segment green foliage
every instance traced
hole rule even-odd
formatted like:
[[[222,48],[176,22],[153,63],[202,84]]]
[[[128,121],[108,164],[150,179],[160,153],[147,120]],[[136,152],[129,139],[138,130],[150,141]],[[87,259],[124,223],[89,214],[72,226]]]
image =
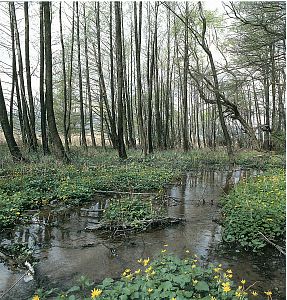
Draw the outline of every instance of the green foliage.
[[[228,163],[228,157],[224,151],[214,151],[209,149],[193,150],[187,153],[180,151],[162,151],[146,157],[142,156],[140,151],[129,151],[129,158],[125,161],[120,161],[115,150],[110,149],[105,150],[89,148],[87,153],[80,148],[73,148],[71,152],[72,165],[65,165],[50,156],[45,157],[29,156],[31,164],[9,164],[0,170],[0,228],[11,226],[21,218],[23,218],[22,213],[25,209],[33,209],[48,205],[51,201],[56,200],[60,203],[74,205],[82,201],[89,201],[97,190],[132,191],[136,192],[157,191],[161,189],[167,184],[178,180],[182,171],[198,168],[224,168]],[[281,167],[284,163],[284,156],[258,153],[259,152],[238,152],[237,157],[237,163],[241,166],[266,169],[276,167]]]
[[[164,212],[162,208],[157,207],[153,204],[151,200],[144,200],[138,197],[123,197],[125,198],[116,199],[112,199],[104,213],[102,218],[102,222],[109,223],[113,225],[122,225],[129,226],[133,228],[141,228],[143,225],[142,221],[149,220],[163,216]]]
[[[283,237],[285,237],[285,228],[286,224],[285,215],[285,200],[286,196],[285,185],[285,171],[277,169],[273,171],[241,183],[227,196],[223,200],[223,224],[224,228],[223,235],[223,239],[228,242],[239,243],[242,247],[251,249],[254,251],[258,251],[267,245],[267,242],[262,238],[262,234],[266,237],[274,242],[281,242]]]
[[[168,255],[166,246],[160,256],[152,262],[148,259],[139,258],[138,262],[140,266],[135,270],[126,269],[122,274],[121,279],[115,280],[108,278],[104,279],[97,287],[78,285],[74,286],[67,291],[59,293],[57,299],[155,299],[174,299],[178,300],[193,299],[200,299],[209,300],[222,299],[220,300],[235,299],[246,300],[258,294],[243,279],[238,285],[232,280],[233,276],[232,270],[228,270],[224,271],[221,266],[207,265],[199,261],[196,255],[192,256],[186,253],[185,258],[181,259],[174,255]]]

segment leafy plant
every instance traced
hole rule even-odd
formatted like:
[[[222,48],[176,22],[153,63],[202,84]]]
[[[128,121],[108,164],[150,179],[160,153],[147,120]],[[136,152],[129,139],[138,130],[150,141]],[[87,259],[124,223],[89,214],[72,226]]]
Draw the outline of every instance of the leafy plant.
[[[145,259],[141,258],[138,260],[139,266],[136,270],[125,269],[120,280],[115,280],[108,278],[104,279],[101,284],[95,286],[74,286],[66,292],[59,293],[57,299],[132,299],[174,299],[178,300],[193,299],[215,300],[216,299],[226,300],[236,299],[245,300],[250,299],[260,294],[252,289],[252,285],[248,285],[244,279],[238,284],[232,281],[233,275],[232,270],[223,270],[221,265],[216,266],[211,264],[206,265],[199,261],[196,255],[190,255],[186,253],[185,258],[182,259],[174,255],[167,254],[167,244],[158,258],[152,261],[149,258]],[[272,291],[268,291],[267,293],[272,295]]]
[[[281,170],[274,170],[276,171],[266,173],[262,175],[239,184],[231,193],[222,200],[223,206],[223,240],[227,242],[232,242],[240,244],[244,248],[258,251],[267,245],[267,241],[263,237],[263,235],[274,242],[281,243],[286,234],[285,228],[286,224],[285,215],[285,200],[286,196],[285,185],[285,171]]]

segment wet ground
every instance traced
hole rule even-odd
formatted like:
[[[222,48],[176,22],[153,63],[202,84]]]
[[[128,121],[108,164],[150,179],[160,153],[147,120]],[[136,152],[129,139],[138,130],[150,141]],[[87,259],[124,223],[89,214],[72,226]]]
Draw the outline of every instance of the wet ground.
[[[171,186],[167,191],[173,198],[167,211],[171,217],[182,217],[186,219],[186,223],[159,230],[137,234],[123,241],[112,241],[104,237],[97,232],[88,230],[96,226],[103,208],[107,205],[105,198],[99,197],[89,204],[73,210],[52,212],[48,210],[44,210],[32,218],[32,224],[18,227],[13,231],[2,236],[2,243],[26,243],[33,251],[33,255],[39,259],[35,272],[34,279],[27,282],[30,278],[23,276],[26,271],[19,271],[0,263],[0,299],[27,299],[38,286],[63,288],[71,286],[71,281],[76,280],[82,273],[98,283],[106,277],[118,278],[123,270],[128,267],[132,269],[137,267],[137,258],[154,257],[162,248],[164,244],[168,244],[169,252],[175,253],[181,256],[187,250],[203,257],[208,261],[222,263],[224,268],[231,268],[236,275],[235,279],[246,279],[247,283],[255,283],[254,289],[265,290],[270,289],[274,291],[273,300],[285,299],[285,258],[280,256],[275,250],[260,256],[241,252],[235,248],[228,249],[222,246],[220,234],[221,228],[215,221],[220,217],[220,210],[217,205],[219,197],[243,177],[254,175],[256,173],[240,170],[236,170],[232,172],[222,171],[197,171],[188,173],[182,179],[182,183],[176,186]],[[15,284],[19,280],[16,286],[1,298],[1,295]]]

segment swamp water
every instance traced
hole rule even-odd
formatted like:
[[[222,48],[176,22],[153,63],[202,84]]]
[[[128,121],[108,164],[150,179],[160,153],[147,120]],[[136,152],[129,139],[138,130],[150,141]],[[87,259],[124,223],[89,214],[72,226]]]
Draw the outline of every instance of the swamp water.
[[[153,257],[159,253],[164,244],[168,244],[168,252],[183,256],[186,250],[203,257],[207,261],[218,263],[222,263],[223,267],[233,269],[236,280],[246,279],[249,284],[256,282],[253,288],[260,291],[271,289],[274,295],[273,300],[285,299],[285,258],[274,250],[261,256],[241,252],[235,248],[228,249],[221,245],[220,226],[214,221],[220,217],[220,210],[217,205],[219,197],[243,177],[255,175],[256,173],[238,170],[232,172],[222,171],[196,171],[187,173],[182,179],[182,183],[168,188],[167,192],[173,199],[168,208],[168,214],[172,217],[185,218],[187,222],[162,229],[141,233],[131,236],[127,239],[115,242],[104,238],[99,232],[88,230],[96,227],[103,208],[107,205],[104,198],[98,197],[87,205],[68,211],[56,211],[43,210],[32,217],[32,225],[19,225],[13,231],[3,234],[0,238],[1,245],[17,243],[27,245],[33,250],[33,254],[39,261],[36,266],[33,280],[24,275],[26,271],[12,268],[0,262],[0,299],[16,299],[23,300],[28,299],[35,289],[40,286],[47,288],[54,287],[65,289],[72,285],[80,275],[84,275],[99,283],[106,277],[119,278],[123,270],[127,267],[133,269],[138,268],[137,259],[142,258]],[[19,281],[3,298],[1,296],[17,282]]]

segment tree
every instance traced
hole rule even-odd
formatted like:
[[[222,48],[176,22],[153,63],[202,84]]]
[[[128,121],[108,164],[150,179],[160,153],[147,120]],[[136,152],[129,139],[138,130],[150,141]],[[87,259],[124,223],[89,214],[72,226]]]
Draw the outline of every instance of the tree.
[[[123,83],[124,85],[123,78],[123,74],[122,41],[121,15],[120,2],[116,0],[114,4],[115,12],[116,37],[116,46],[117,68],[117,78],[118,100],[118,150],[119,156],[122,160],[127,158],[124,141],[123,134]]]
[[[39,92],[40,99],[41,121],[41,132],[42,146],[44,155],[46,155],[50,153],[49,147],[48,147],[47,126],[47,116],[46,105],[44,87],[44,79],[45,71],[44,62],[45,64],[44,49],[45,45],[44,44],[44,32],[43,11],[43,5],[41,1],[40,6],[40,71]]]
[[[80,114],[81,134],[81,143],[86,149],[87,147],[86,137],[85,130],[85,121],[84,110],[83,97],[82,78],[81,58],[80,38],[80,26],[79,13],[78,2],[76,2],[76,6],[77,24],[77,37],[78,57],[78,61],[79,89],[80,110]]]
[[[51,19],[50,12],[51,2],[43,2],[44,21],[45,35],[45,69],[46,97],[46,101],[47,117],[50,134],[54,144],[55,148],[55,154],[65,162],[69,162],[70,161],[66,153],[59,135],[57,130],[54,112],[53,103],[53,97],[52,64],[52,60],[51,37]]]
[[[1,83],[1,79],[0,82],[0,120],[2,129],[11,155],[14,161],[23,161],[25,160],[15,140],[12,129],[9,123],[4,97]]]
[[[142,99],[142,89],[141,68],[140,58],[141,50],[141,39],[142,17],[142,3],[140,0],[139,5],[139,23],[137,20],[137,4],[138,3],[134,2],[134,21],[135,35],[136,57],[136,62],[137,84],[137,92],[138,114],[138,119],[141,145],[145,156],[147,155],[147,147],[146,134],[144,126],[143,116]]]

